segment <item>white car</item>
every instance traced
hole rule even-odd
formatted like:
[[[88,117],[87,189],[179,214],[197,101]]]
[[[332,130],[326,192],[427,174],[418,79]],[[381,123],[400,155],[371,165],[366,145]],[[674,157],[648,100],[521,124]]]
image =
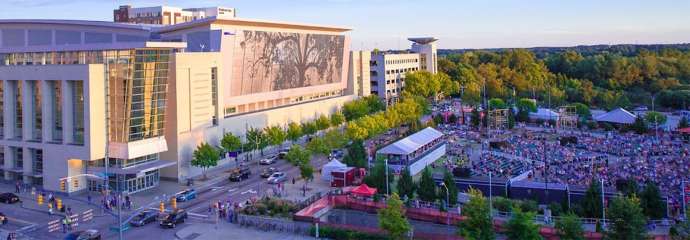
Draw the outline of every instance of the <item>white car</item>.
[[[274,184],[281,183],[287,181],[287,177],[286,173],[282,172],[275,172],[268,178],[267,182],[270,184]]]
[[[263,165],[268,165],[272,164],[276,162],[277,156],[273,155],[275,156],[271,156],[260,160],[260,164]]]

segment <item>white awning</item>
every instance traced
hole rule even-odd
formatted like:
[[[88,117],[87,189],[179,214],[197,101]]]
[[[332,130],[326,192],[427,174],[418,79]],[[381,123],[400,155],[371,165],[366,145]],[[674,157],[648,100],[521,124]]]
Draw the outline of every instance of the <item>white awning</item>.
[[[385,154],[406,155],[411,153],[417,150],[421,147],[433,141],[442,137],[443,133],[433,128],[428,127],[420,131],[396,142],[385,147],[377,151],[378,154]]]
[[[637,117],[633,114],[622,108],[618,108],[603,114],[594,117],[594,120],[598,122],[608,122],[620,124],[630,124],[634,123]]]

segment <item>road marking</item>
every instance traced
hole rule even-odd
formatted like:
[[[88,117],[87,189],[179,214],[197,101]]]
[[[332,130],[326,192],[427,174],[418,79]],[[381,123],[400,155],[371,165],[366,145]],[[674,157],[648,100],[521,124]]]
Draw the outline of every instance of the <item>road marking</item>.
[[[258,192],[252,189],[249,189],[249,190],[241,192],[241,195],[244,195],[248,193],[252,194],[256,194]]]
[[[213,187],[212,186],[211,191],[214,191],[219,190],[225,188],[221,186],[216,186],[218,187]]]
[[[233,189],[229,189],[228,192],[233,192],[239,189],[237,188],[231,188]]]

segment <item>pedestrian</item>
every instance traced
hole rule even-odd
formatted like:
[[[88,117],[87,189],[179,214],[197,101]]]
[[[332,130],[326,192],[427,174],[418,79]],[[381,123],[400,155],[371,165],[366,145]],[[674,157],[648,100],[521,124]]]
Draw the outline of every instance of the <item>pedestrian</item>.
[[[295,183],[295,178],[293,176],[292,181],[293,186]]]
[[[67,231],[67,217],[66,217],[62,219],[62,227],[63,233],[66,233]]]
[[[48,203],[48,209],[49,215],[53,215],[53,207],[52,203]]]
[[[92,198],[90,194],[88,195],[87,196],[87,200],[89,204],[90,205],[92,201]]]
[[[19,193],[20,191],[20,185],[18,180],[15,185],[15,193]]]

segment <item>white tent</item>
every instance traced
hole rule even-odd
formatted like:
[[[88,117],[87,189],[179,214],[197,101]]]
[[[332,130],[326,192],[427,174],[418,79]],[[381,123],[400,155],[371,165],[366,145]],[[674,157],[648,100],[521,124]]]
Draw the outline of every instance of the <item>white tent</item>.
[[[603,114],[594,117],[594,120],[598,122],[608,122],[618,124],[632,124],[635,122],[636,116],[628,111],[622,108],[618,108]]]
[[[341,169],[346,167],[348,166],[335,159],[333,159],[325,165],[322,168],[321,172],[322,176],[321,175],[322,180],[327,181],[331,181],[332,179],[331,173],[335,170]]]
[[[537,112],[530,112],[529,114],[529,118],[531,119],[550,120],[558,120],[559,116],[560,115],[556,112],[550,109],[546,108],[539,108],[538,107]]]

